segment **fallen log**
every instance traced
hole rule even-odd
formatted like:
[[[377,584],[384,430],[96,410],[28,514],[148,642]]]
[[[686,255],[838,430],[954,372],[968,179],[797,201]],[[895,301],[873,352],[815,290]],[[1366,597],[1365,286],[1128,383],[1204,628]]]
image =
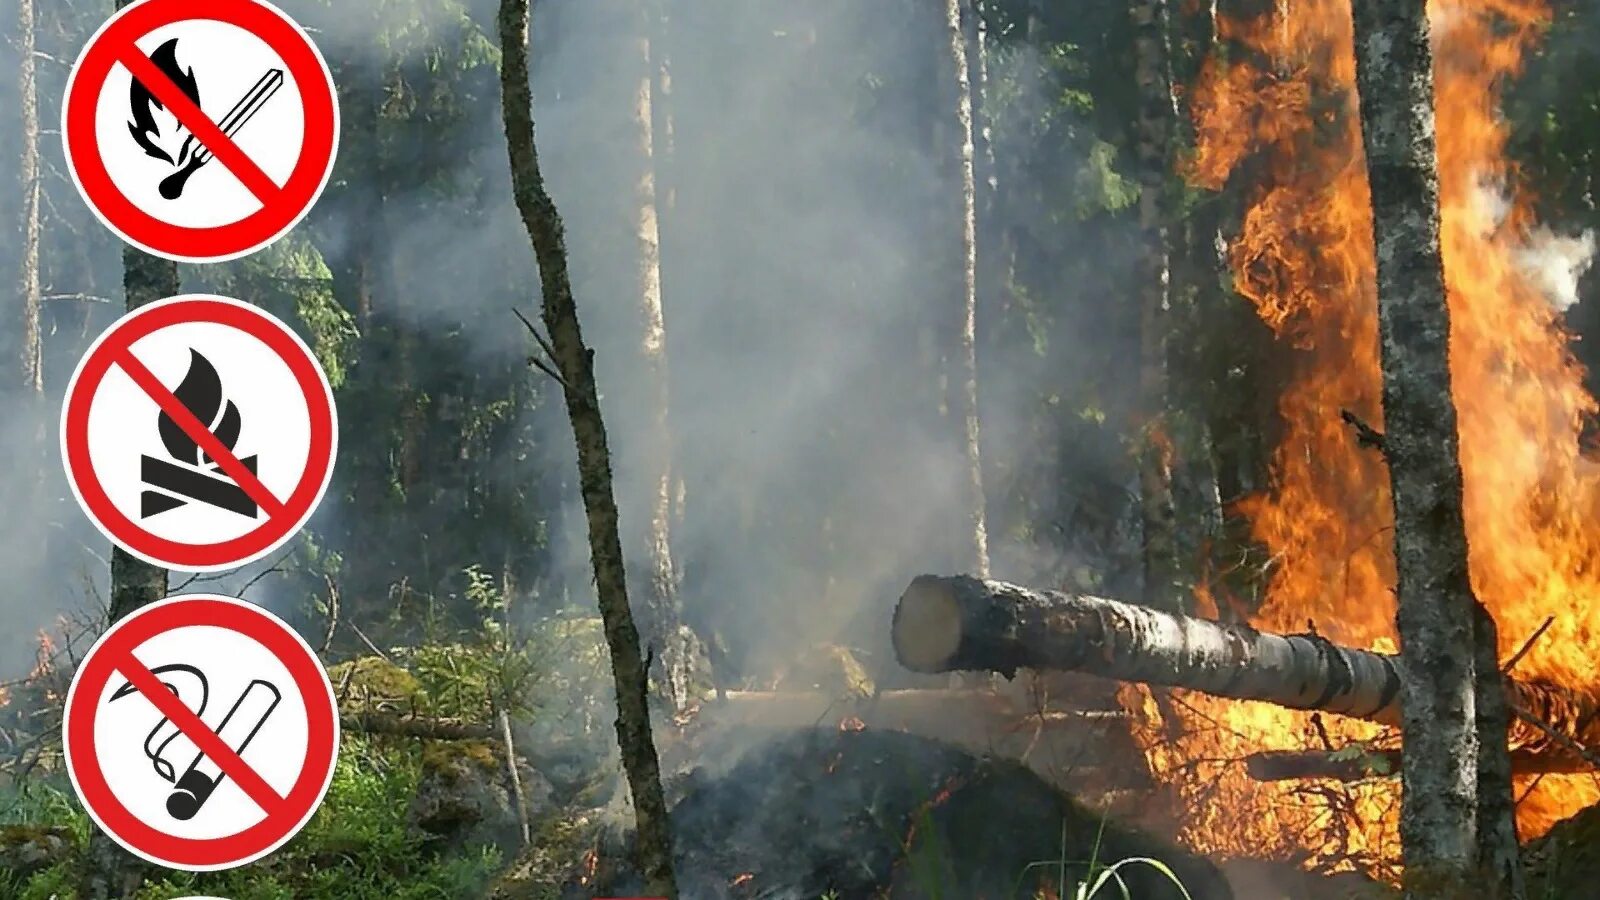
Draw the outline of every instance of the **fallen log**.
[[[1088,723],[1126,717],[1123,710],[1035,709],[1018,698],[990,689],[891,689],[866,698],[843,698],[817,691],[727,691],[724,698],[701,706],[698,719],[715,725],[730,724],[777,729],[835,727],[847,730],[855,725],[916,733],[935,738],[959,733],[988,738],[1008,732],[1031,732],[1039,728],[1081,728]]]
[[[1037,590],[994,580],[926,575],[914,579],[895,608],[892,637],[900,664],[917,672],[992,671],[1011,677],[1019,669],[1075,671],[1115,679],[1194,690],[1226,698],[1269,702],[1289,708],[1325,711],[1391,725],[1399,723],[1401,664],[1397,656],[1341,646],[1315,634],[1276,634],[1089,596]],[[1592,692],[1548,683],[1507,679],[1508,695],[1519,717],[1512,730],[1512,745],[1527,753],[1571,756],[1571,766],[1588,768],[1583,747],[1600,746],[1600,701]]]
[[[501,740],[500,735],[490,726],[452,717],[437,717],[374,710],[342,713],[340,719],[341,728],[347,731],[375,735],[449,741],[484,740]]]

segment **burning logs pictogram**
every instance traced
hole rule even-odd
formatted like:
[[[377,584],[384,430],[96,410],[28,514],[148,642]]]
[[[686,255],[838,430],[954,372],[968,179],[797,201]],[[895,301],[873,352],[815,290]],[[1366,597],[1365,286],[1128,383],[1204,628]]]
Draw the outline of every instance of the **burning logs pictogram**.
[[[1400,661],[1395,656],[1337,645],[1317,635],[1280,635],[1100,598],[1033,589],[992,580],[924,575],[913,580],[896,607],[892,634],[897,657],[904,666],[918,672],[992,671],[1011,676],[1020,668],[1075,671],[1104,677],[1194,690],[1226,698],[1269,702],[1291,708],[1331,712],[1392,725],[1399,723]],[[1548,754],[1562,759],[1541,760],[1535,768],[1576,770],[1589,767],[1596,756],[1582,748],[1600,746],[1600,700],[1589,693],[1552,684],[1507,679],[1507,688],[1518,717],[1511,740],[1521,761]]]

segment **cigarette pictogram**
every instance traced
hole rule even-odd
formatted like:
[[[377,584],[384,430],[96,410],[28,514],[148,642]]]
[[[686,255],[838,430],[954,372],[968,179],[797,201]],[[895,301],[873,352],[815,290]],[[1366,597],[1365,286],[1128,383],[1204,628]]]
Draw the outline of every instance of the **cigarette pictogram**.
[[[226,776],[221,767],[201,750],[169,718],[162,716],[145,738],[143,750],[157,775],[174,786],[166,801],[167,812],[174,820],[187,821],[196,815]],[[242,755],[278,706],[283,695],[276,686],[262,679],[252,679],[240,694],[217,728],[216,734],[234,753]],[[209,681],[200,669],[189,664],[175,663],[155,667],[150,670],[181,702],[198,716],[204,716],[210,696]],[[138,694],[137,688],[129,681],[112,694],[111,701]]]

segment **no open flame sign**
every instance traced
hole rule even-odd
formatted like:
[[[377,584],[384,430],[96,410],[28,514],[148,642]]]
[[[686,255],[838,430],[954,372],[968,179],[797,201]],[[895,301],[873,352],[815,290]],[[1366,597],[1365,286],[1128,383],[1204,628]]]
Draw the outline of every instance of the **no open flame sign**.
[[[86,355],[69,385],[60,436],[70,484],[86,513],[109,538],[135,556],[165,568],[208,572],[233,568],[265,556],[288,540],[309,518],[329,484],[338,440],[332,389],[312,352],[285,324],[264,311],[229,298],[187,294],[130,312],[101,336]]]
[[[125,240],[155,255],[186,262],[217,262],[244,256],[269,244],[296,225],[316,201],[330,176],[338,142],[338,106],[329,68],[303,30],[278,8],[259,0],[195,3],[188,0],[143,0],[114,15],[88,42],[69,79],[61,126],[69,169],[85,200],[101,221]]]

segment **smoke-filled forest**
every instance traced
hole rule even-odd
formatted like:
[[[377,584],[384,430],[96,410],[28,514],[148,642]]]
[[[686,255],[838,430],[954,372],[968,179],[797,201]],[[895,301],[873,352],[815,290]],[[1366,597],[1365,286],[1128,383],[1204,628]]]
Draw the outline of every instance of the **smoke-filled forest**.
[[[336,85],[340,137],[332,177],[305,219],[264,249],[224,263],[172,263],[124,243],[84,200],[63,149],[63,98],[79,52],[123,2],[6,0],[0,54],[19,65],[0,91],[0,573],[0,899],[338,899],[679,897],[686,900],[1582,898],[1600,877],[1600,472],[1595,241],[1600,144],[1600,9],[1570,0],[872,0],[275,0],[315,41]],[[274,552],[231,571],[168,571],[113,545],[81,507],[62,461],[63,398],[90,345],[125,314],[177,293],[228,296],[268,311],[295,330],[323,369],[338,411],[332,482],[306,525]],[[240,598],[290,623],[326,669],[339,721],[337,765],[320,806],[292,840],[244,866],[191,873],[139,858],[87,811],[62,738],[68,689],[98,635],[165,596],[198,593]],[[143,776],[176,781],[154,731],[125,741]],[[278,425],[245,407],[230,426],[242,452]],[[155,127],[134,83],[131,138],[150,148]]]

